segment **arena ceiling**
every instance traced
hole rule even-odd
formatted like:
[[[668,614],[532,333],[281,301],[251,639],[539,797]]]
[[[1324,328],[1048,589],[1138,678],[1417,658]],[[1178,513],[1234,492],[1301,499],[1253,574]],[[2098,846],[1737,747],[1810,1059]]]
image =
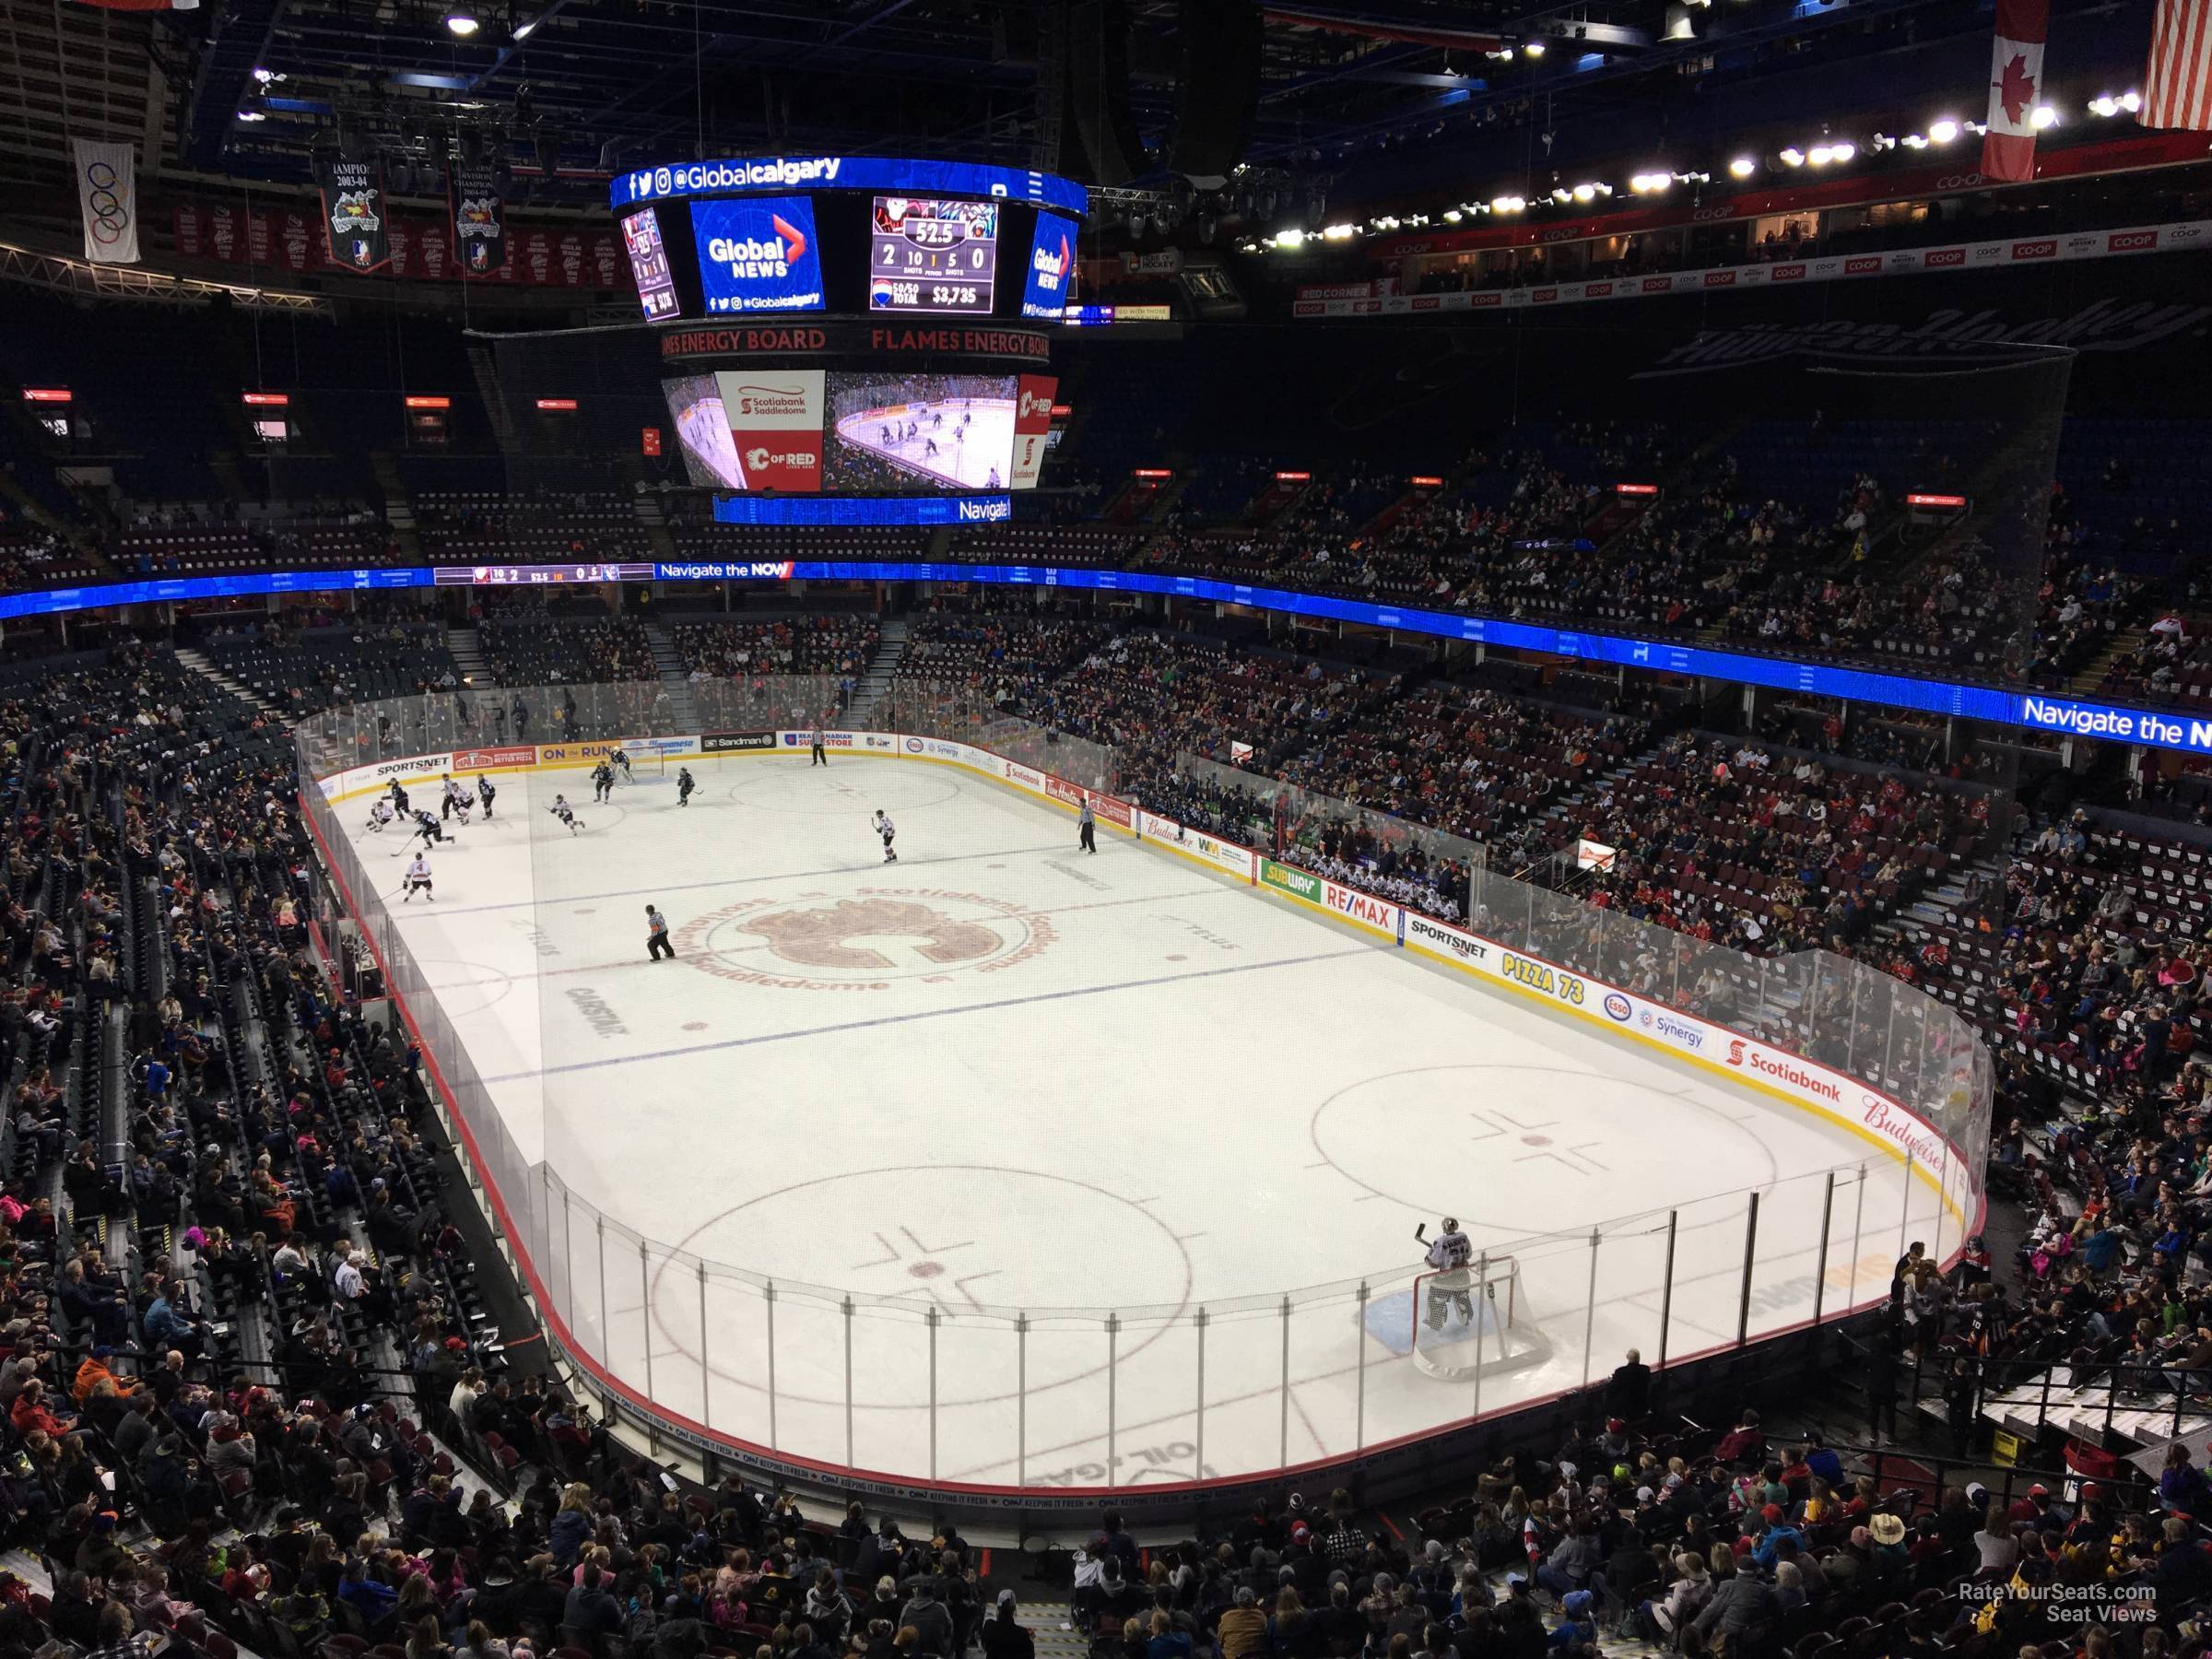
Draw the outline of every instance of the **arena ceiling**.
[[[473,37],[454,34],[448,0],[204,0],[195,10],[135,12],[65,0],[0,0],[16,73],[0,78],[0,164],[21,180],[56,170],[68,135],[133,137],[161,171],[289,182],[304,180],[316,145],[371,146],[399,171],[394,186],[431,178],[465,133],[510,157],[522,192],[547,200],[602,201],[597,176],[639,159],[702,154],[910,152],[1088,171],[1054,65],[1085,47],[1072,15],[1100,3],[1125,26],[1131,116],[1148,147],[1163,144],[1184,87],[1184,25],[1194,7],[1233,0],[477,0]],[[1667,106],[1713,88],[1989,28],[1986,10],[1939,0],[1589,0],[1568,8],[1507,0],[1263,0],[1262,78],[1246,159],[1286,199],[1383,156],[1442,149],[1499,124],[1547,133],[1579,123],[1665,124]],[[2058,13],[2130,13],[2138,0],[2095,6],[2060,0]]]

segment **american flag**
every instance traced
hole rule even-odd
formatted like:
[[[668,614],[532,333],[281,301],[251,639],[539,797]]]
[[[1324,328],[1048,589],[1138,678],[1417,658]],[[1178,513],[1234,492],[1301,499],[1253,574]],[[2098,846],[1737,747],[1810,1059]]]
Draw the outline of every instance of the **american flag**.
[[[2146,127],[2212,130],[2212,0],[2158,0],[2139,121]]]

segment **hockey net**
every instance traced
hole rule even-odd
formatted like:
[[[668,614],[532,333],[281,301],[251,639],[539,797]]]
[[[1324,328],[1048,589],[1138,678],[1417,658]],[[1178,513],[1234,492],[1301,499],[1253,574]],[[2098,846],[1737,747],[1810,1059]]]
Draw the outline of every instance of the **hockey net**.
[[[1460,1270],[1424,1270],[1415,1278],[1406,1347],[1418,1370],[1443,1380],[1462,1380],[1514,1370],[1541,1361],[1549,1352],[1549,1343],[1535,1321],[1524,1292],[1520,1263],[1514,1256],[1488,1256]]]

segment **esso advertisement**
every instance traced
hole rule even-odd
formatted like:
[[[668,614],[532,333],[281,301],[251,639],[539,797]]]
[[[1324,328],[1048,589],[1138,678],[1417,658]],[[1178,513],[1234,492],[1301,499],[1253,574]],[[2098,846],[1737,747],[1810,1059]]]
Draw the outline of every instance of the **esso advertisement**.
[[[1025,318],[1060,322],[1072,293],[1078,230],[1074,221],[1048,212],[1039,212],[1025,279],[1021,312]]]
[[[822,370],[747,370],[718,371],[715,378],[739,466],[741,488],[815,495],[821,488],[826,375]]]
[[[764,196],[742,199],[693,202],[691,208],[706,310],[712,314],[821,310],[825,303],[820,263],[811,201],[801,196]]]
[[[1034,488],[1039,477],[1057,388],[1057,378],[1025,375],[1018,377],[1018,391],[1009,486],[1014,489]]]

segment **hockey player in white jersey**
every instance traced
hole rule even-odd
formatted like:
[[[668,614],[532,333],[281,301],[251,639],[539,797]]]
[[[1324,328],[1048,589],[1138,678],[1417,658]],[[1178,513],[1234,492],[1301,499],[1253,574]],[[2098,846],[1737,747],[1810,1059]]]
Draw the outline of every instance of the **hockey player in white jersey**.
[[[421,892],[428,901],[434,902],[431,869],[425,852],[418,852],[404,872],[404,902],[411,901],[418,891]]]
[[[475,803],[472,793],[467,785],[448,773],[443,775],[443,796],[441,813],[441,818],[458,815],[465,824]]]
[[[882,809],[877,809],[872,820],[873,829],[880,835],[884,850],[884,863],[897,862],[898,857],[893,845],[896,831],[893,822]]]
[[[549,812],[571,830],[572,835],[586,827],[582,821],[576,818],[571,806],[566,801],[564,795],[557,794],[554,801],[548,808]]]
[[[1431,1329],[1443,1329],[1448,1307],[1456,1312],[1463,1322],[1472,1324],[1475,1318],[1469,1266],[1474,1253],[1471,1242],[1454,1218],[1444,1218],[1441,1233],[1427,1246],[1426,1265],[1433,1273],[1426,1283],[1427,1297],[1426,1320]]]
[[[379,796],[371,807],[367,826],[371,832],[381,832],[394,821],[395,815],[393,804],[388,796]]]

